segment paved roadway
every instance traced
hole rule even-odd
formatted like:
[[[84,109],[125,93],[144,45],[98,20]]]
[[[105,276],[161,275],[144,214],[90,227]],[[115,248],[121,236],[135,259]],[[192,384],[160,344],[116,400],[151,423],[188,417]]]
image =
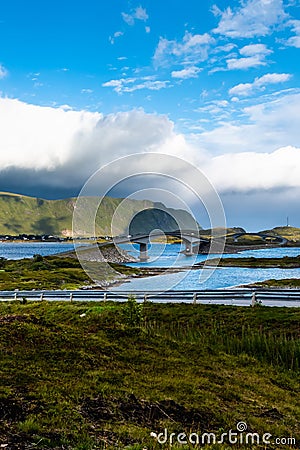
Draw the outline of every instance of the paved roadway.
[[[155,231],[152,233],[138,234],[134,235],[122,236],[117,236],[111,239],[106,242],[99,243],[99,246],[102,247],[108,245],[112,243],[117,244],[123,244],[131,242],[137,243],[147,241],[148,243],[150,236],[153,240],[153,238],[167,236],[171,236],[179,238],[190,243],[198,242],[200,241],[209,242],[209,240],[200,236],[199,232],[196,230],[176,230],[172,231],[168,231],[164,232]]]
[[[50,291],[0,291],[0,301],[19,300],[25,298],[28,300],[43,301],[104,301],[108,300],[117,301],[126,301],[129,295],[134,295],[138,301],[148,301],[162,303],[193,303],[224,304],[244,306],[250,306],[253,300],[254,291],[256,300],[267,306],[287,306],[300,307],[300,290],[294,289],[238,289],[202,290],[168,291],[164,292],[154,291],[136,291],[132,292],[128,291],[75,290],[75,291],[64,290]]]

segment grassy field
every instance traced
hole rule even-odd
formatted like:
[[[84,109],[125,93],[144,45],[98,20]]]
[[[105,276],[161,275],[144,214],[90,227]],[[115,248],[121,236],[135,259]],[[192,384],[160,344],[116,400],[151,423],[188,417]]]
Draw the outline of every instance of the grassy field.
[[[264,281],[251,284],[252,287],[263,288],[271,288],[269,287],[276,288],[290,288],[299,289],[300,287],[300,279],[294,278],[290,278],[292,279],[271,279]]]
[[[270,230],[265,230],[264,233],[269,234],[278,235],[283,237],[291,241],[298,242],[300,242],[300,229],[296,227],[288,226],[285,226],[281,227],[276,227]]]
[[[223,450],[231,448],[299,448],[300,430],[299,380],[300,370],[300,352],[299,329],[300,313],[299,309],[257,307],[249,308],[226,306],[146,303],[144,307],[136,305],[134,301],[121,303],[99,303],[29,302],[25,304],[17,302],[0,302],[0,348],[1,354],[0,379],[0,445],[10,449],[63,449],[81,450],[104,449],[127,449],[134,450],[170,448],[157,442],[149,433],[162,432],[166,427],[169,433],[214,432],[219,436],[230,429],[235,430],[238,422],[245,421],[249,431],[287,438],[293,436],[297,441],[295,446],[285,445],[251,446],[222,444],[206,445],[200,447]],[[198,447],[173,445],[173,449]]]
[[[300,268],[300,254],[299,256],[293,257],[286,256],[281,258],[259,258],[253,257],[231,258],[223,258],[219,261],[213,259],[210,261],[213,265],[215,261],[218,262],[218,265],[224,267],[234,267],[257,268]],[[203,263],[198,263],[199,266],[203,265]]]
[[[0,257],[0,290],[13,290],[17,289],[21,290],[42,289],[74,289],[93,284],[93,282],[88,276],[82,268],[78,260],[71,257],[50,256],[44,257],[37,255],[31,259],[13,260],[6,260]],[[96,263],[90,263],[89,264],[91,271],[94,264],[97,270],[97,276],[103,279],[98,281],[114,281],[113,275],[107,270],[107,264]],[[139,269],[111,263],[111,267],[123,275],[139,274]]]

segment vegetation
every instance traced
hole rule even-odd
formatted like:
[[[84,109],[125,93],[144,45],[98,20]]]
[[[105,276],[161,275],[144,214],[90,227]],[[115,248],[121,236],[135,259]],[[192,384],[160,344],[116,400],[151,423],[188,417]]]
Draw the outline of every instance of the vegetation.
[[[78,260],[71,257],[63,257],[51,256],[43,257],[39,255],[35,255],[32,259],[12,260],[6,260],[0,257],[0,290],[13,290],[17,289],[21,290],[42,289],[74,289],[93,284],[93,282],[88,276],[82,268]],[[90,267],[94,264],[97,266],[97,276],[102,278],[103,281],[112,281],[112,274],[107,272],[107,265],[99,263],[89,263]],[[139,269],[127,267],[122,265],[114,264],[110,265],[120,273],[127,275],[140,273]]]
[[[126,304],[123,310],[124,323],[130,327],[138,327],[141,325],[143,318],[143,304],[137,302],[137,301],[134,295],[130,295]]]
[[[295,257],[290,257],[286,256],[281,258],[257,258],[253,257],[231,258],[223,258],[219,261],[219,265],[223,267],[235,267],[258,268],[300,268],[300,255]],[[210,261],[213,265],[213,263],[218,260],[212,259]],[[202,265],[203,263],[198,264]]]
[[[255,287],[263,287],[268,288],[272,287],[277,288],[300,288],[300,279],[296,279],[292,278],[293,279],[272,279],[260,282],[254,283],[248,286]]]
[[[226,239],[226,243],[229,244],[237,246],[253,246],[260,245],[258,246],[264,245],[267,243],[272,243],[272,240],[266,240],[261,237],[257,235],[249,235],[245,234],[238,238],[236,240],[229,236]]]
[[[76,198],[70,198],[59,200],[48,200],[20,195],[1,192],[0,195],[0,235],[12,235],[27,234],[40,235],[45,234],[59,236],[71,236],[72,232],[72,222],[74,207],[76,202]],[[163,225],[166,229],[170,229],[174,221],[171,216],[173,214],[184,222],[190,220],[190,216],[186,211],[170,209],[166,208],[163,204],[157,204],[147,200],[126,200],[126,209],[122,215],[118,220],[118,227],[114,231],[118,234],[125,232],[130,218],[139,211],[159,205],[160,210],[152,210],[150,212],[152,229],[162,227],[162,209],[171,215],[163,213]],[[111,225],[113,215],[117,208],[124,199],[119,198],[105,197],[102,201],[96,217],[96,235],[99,236],[111,235]],[[94,222],[94,212],[97,208],[100,199],[96,197],[87,197],[81,199],[81,205],[85,218],[90,217]],[[137,229],[143,229],[144,224],[143,220],[137,220],[136,225]]]
[[[274,235],[281,236],[293,242],[295,242],[300,243],[300,228],[289,226],[285,226],[281,227],[276,227],[271,230],[267,230],[263,233]]]
[[[2,356],[0,371],[0,443],[13,450],[26,448],[78,450],[107,449],[128,449],[133,450],[170,448],[156,443],[149,433],[163,431],[165,427],[170,432],[215,432],[218,436],[230,429],[235,429],[237,422],[246,421],[249,430],[259,433],[270,433],[275,437],[295,437],[299,445],[300,433],[299,379],[300,355],[299,329],[300,313],[299,309],[277,308],[247,308],[230,306],[144,303],[143,307],[130,298],[129,303],[97,302],[29,302],[22,304],[17,301],[0,303],[0,349]],[[142,312],[137,321],[127,320],[129,312],[138,308]],[[205,446],[205,448],[224,450],[232,447],[218,444]],[[300,447],[269,445],[270,449]]]
[[[237,227],[223,229],[219,229],[218,232],[222,235],[226,236],[226,244],[228,249],[233,250],[240,247],[252,247],[261,248],[267,246],[277,246],[279,242],[277,238],[286,238],[288,242],[283,245],[287,247],[293,247],[300,246],[300,228],[286,226],[288,227],[278,227],[268,230],[258,231],[258,234],[248,234],[243,228]],[[211,228],[206,230],[201,230],[201,236],[204,238],[210,238],[212,233]],[[262,238],[259,233],[263,235],[268,235],[269,237]],[[242,235],[238,237],[235,235],[241,233]]]

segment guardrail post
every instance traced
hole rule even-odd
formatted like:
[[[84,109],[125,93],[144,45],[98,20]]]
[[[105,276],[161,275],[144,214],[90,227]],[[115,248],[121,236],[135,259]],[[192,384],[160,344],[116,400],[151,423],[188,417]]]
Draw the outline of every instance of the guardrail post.
[[[147,296],[145,292],[144,294],[144,303],[148,302],[147,301]]]
[[[44,299],[44,293],[42,292],[40,296],[40,301],[43,301]]]
[[[106,302],[107,298],[107,294],[108,293],[104,292],[103,301]]]
[[[71,291],[70,296],[70,302],[74,301],[73,300],[73,294]]]
[[[193,304],[195,305],[197,302],[197,293],[194,293],[193,296]]]
[[[14,300],[17,300],[17,292],[15,292],[14,295]]]
[[[255,307],[256,303],[257,303],[256,296],[256,292],[254,291],[251,297],[251,306],[254,307]]]

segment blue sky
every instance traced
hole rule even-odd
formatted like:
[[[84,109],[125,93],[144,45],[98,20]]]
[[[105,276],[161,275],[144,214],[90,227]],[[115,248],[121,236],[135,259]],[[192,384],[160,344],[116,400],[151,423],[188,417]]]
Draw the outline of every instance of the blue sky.
[[[8,71],[8,75],[1,80],[1,90],[6,95],[37,104],[53,106],[68,105],[74,108],[107,113],[142,107],[148,112],[167,114],[181,130],[187,132],[202,124],[200,120],[220,117],[222,109],[226,109],[225,113],[238,118],[241,109],[247,104],[255,104],[264,96],[281,90],[292,89],[299,86],[299,65],[297,61],[300,44],[300,23],[295,23],[299,14],[299,2],[267,1],[263,2],[249,1],[248,11],[243,12],[239,1],[190,1],[174,0],[135,2],[75,1],[27,2],[12,0],[1,5],[1,19],[0,34],[2,45],[0,59],[4,71]],[[237,18],[230,28],[228,7]],[[256,3],[265,3],[265,18],[257,7]],[[258,23],[250,28],[256,8]],[[242,102],[242,106],[231,100],[239,98]],[[248,90],[246,86],[237,88],[241,84],[249,84]]]
[[[95,1],[65,1],[11,0],[0,5],[0,125],[2,129],[0,165],[0,189],[52,197],[76,194],[87,177],[102,163],[131,152],[164,151],[191,161],[207,174],[220,193],[231,225],[238,221],[246,226],[255,227],[254,221],[263,215],[260,226],[276,225],[286,215],[294,216],[294,224],[300,226],[297,198],[300,188],[299,158],[300,92],[299,86],[300,0],[217,0],[207,1],[191,0]],[[77,166],[76,175],[63,175],[74,161],[74,154]],[[253,209],[253,218],[246,216],[249,209]],[[35,182],[27,180],[35,173]],[[274,198],[280,198],[280,210]],[[267,203],[270,209],[262,207]]]

